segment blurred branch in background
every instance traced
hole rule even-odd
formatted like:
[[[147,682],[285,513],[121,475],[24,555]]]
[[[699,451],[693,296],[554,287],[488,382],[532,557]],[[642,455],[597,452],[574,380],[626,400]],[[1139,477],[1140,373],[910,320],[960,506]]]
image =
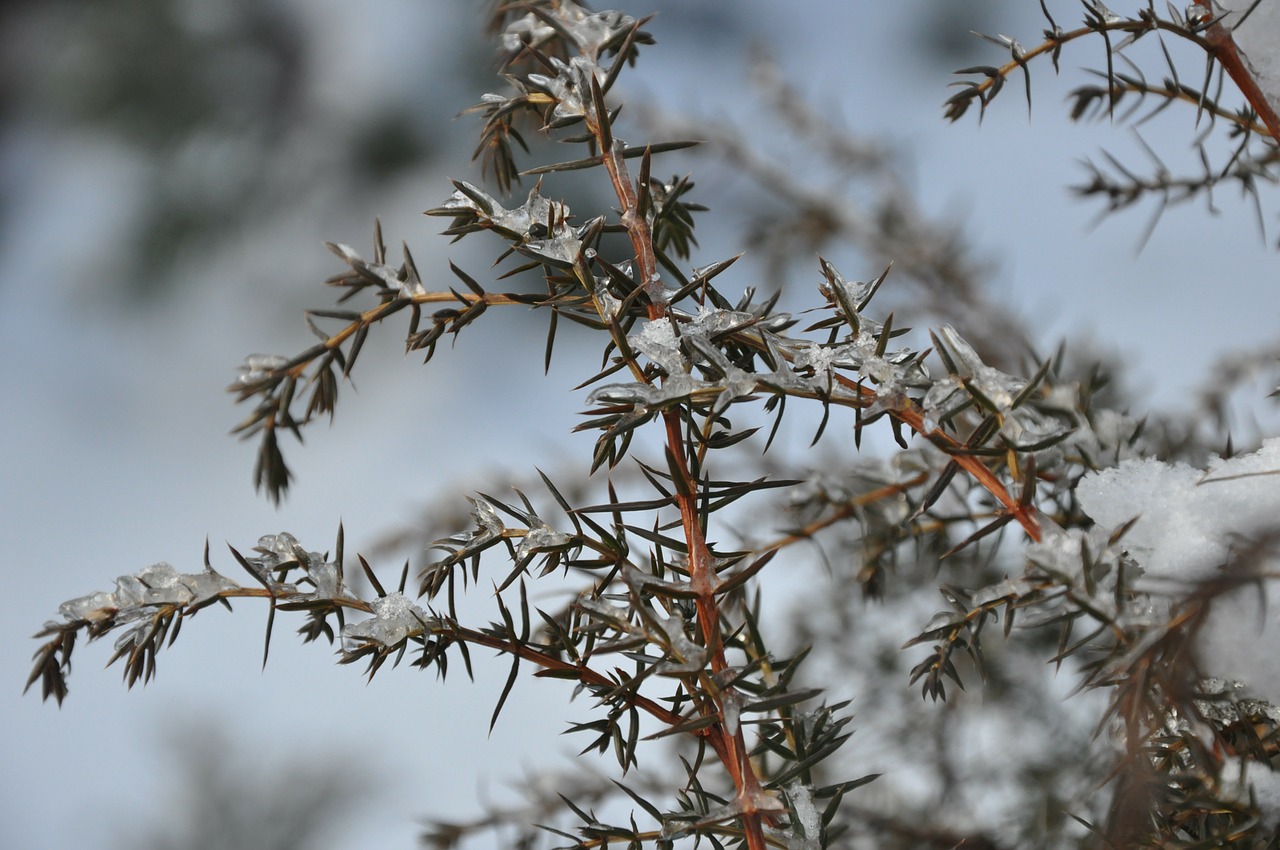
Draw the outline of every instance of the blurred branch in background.
[[[434,84],[439,74],[448,74],[452,85],[485,71],[485,51],[468,49],[476,33],[460,26],[463,16],[438,13],[420,51],[380,52],[323,30],[323,18],[284,0],[209,4],[164,0],[124,0],[107,4],[57,0],[6,4],[0,15],[0,146],[52,149],[52,156],[92,157],[102,169],[125,169],[128,189],[114,203],[112,229],[121,235],[112,256],[97,258],[95,288],[117,287],[137,297],[158,295],[190,278],[187,268],[233,250],[253,235],[306,215],[317,196],[363,206],[440,153],[448,130],[432,117],[457,110],[456,89]],[[335,78],[360,65],[386,69],[383,87],[346,97],[347,83]],[[15,192],[0,193],[0,215],[12,217]],[[16,183],[39,175],[19,174]]]
[[[130,813],[133,824],[114,840],[116,846],[133,850],[316,850],[340,846],[331,839],[383,785],[364,761],[358,760],[355,746],[330,741],[281,760],[275,751],[268,757],[240,737],[225,722],[199,714],[156,733],[159,745],[151,750],[159,771],[168,775],[168,796],[157,800],[147,812]]]

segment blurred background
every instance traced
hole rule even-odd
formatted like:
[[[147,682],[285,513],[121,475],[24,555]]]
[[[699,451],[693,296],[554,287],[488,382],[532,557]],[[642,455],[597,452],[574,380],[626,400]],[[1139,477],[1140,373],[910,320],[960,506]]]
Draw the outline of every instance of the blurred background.
[[[317,426],[288,454],[297,482],[279,508],[252,491],[255,446],[227,436],[243,414],[224,391],[247,353],[294,353],[311,342],[301,311],[333,305],[321,282],[341,269],[321,242],[342,241],[367,254],[375,216],[392,247],[406,239],[426,280],[447,283],[450,257],[487,285],[488,246],[439,239],[440,221],[419,215],[450,194],[449,178],[479,181],[475,120],[453,116],[499,86],[480,4],[462,2],[245,0],[211,4],[182,0],[14,0],[0,7],[0,429],[0,537],[12,610],[3,624],[4,759],[0,759],[0,847],[189,847],[216,822],[228,847],[414,847],[421,818],[476,812],[479,800],[501,799],[523,770],[571,767],[574,740],[564,741],[566,688],[524,680],[516,686],[522,716],[485,729],[506,665],[480,663],[475,685],[458,676],[445,686],[407,667],[366,682],[321,645],[301,646],[283,617],[262,671],[263,609],[208,610],[188,624],[149,688],[125,691],[106,645],[82,647],[63,708],[20,694],[38,628],[64,602],[159,560],[196,572],[207,536],[215,567],[236,578],[226,542],[248,551],[260,535],[289,530],[309,549],[329,549],[342,520],[350,554],[415,521],[428,503],[515,474],[577,462],[593,437],[569,434],[583,399],[567,391],[595,369],[562,340],[551,376],[542,378],[543,320],[491,315],[426,366],[402,355],[398,327],[372,339],[331,427]],[[1261,209],[1234,194],[1170,209],[1145,239],[1153,204],[1098,221],[1099,204],[1075,199],[1066,187],[1088,180],[1080,161],[1108,151],[1145,173],[1153,167],[1142,143],[1123,121],[1071,123],[1063,97],[1105,61],[1100,42],[1066,48],[1059,79],[1046,62],[1033,67],[1033,116],[1018,91],[1006,91],[985,114],[945,123],[941,109],[955,68],[1006,61],[1007,53],[969,32],[1008,33],[1031,46],[1045,25],[1036,4],[1001,0],[913,0],[878,4],[670,1],[621,4],[630,15],[659,14],[647,27],[659,41],[622,80],[629,132],[735,138],[800,184],[873,210],[885,186],[840,182],[808,156],[785,103],[806,104],[893,174],[889,192],[963,246],[968,272],[1000,315],[1025,321],[1042,353],[1068,336],[1121,363],[1139,412],[1191,409],[1223,357],[1276,345],[1275,203],[1264,184]],[[655,173],[693,173],[702,204],[697,266],[755,247],[733,272],[765,294],[786,286],[797,304],[811,302],[819,249],[853,279],[878,275],[884,260],[854,241],[791,238],[786,262],[772,251],[789,200],[745,172],[741,153],[714,146],[659,162]],[[1170,166],[1195,170],[1195,110],[1176,106],[1141,132]],[[904,324],[925,323],[939,311],[936,287],[924,305],[890,276],[886,297]],[[582,172],[563,183],[575,206],[609,201]],[[1049,4],[1065,27],[1080,20],[1077,4]],[[1203,60],[1190,56],[1187,76],[1199,80]],[[1236,423],[1246,443],[1260,425]],[[382,565],[390,582],[402,561]]]

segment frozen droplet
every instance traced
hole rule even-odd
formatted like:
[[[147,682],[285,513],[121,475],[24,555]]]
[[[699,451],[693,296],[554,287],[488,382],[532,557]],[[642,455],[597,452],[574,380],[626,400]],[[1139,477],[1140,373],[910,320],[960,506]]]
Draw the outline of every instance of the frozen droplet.
[[[567,267],[575,265],[581,254],[582,244],[573,231],[565,229],[569,231],[553,239],[530,241],[524,245],[526,252],[555,264]]]
[[[685,630],[686,622],[677,612],[674,616],[657,619],[657,624],[662,630],[669,657],[657,665],[657,674],[674,676],[700,673],[705,665],[707,656],[705,647],[695,643],[688,638]]]
[[[1089,5],[1106,23],[1111,24],[1118,23],[1123,20],[1120,15],[1116,14],[1111,10],[1100,0],[1088,0]]]
[[[332,252],[348,263],[353,263],[361,260],[360,255],[350,246],[344,243],[326,243]]]
[[[198,605],[217,596],[222,592],[237,589],[239,585],[228,578],[210,569],[207,569],[201,573],[183,576],[183,582],[190,590],[192,594],[190,605]]]
[[[487,500],[468,497],[468,501],[473,505],[472,516],[478,526],[490,534],[501,534],[505,527],[498,515],[495,507]]]
[[[668,375],[685,372],[688,368],[684,353],[680,349],[679,342],[670,318],[662,318],[644,322],[639,332],[628,335],[628,342],[634,350],[644,355]]]
[[[568,535],[554,530],[546,526],[536,526],[530,528],[521,541],[516,554],[516,561],[521,562],[539,552],[554,550],[565,545],[570,539]]]
[[[313,561],[307,571],[307,575],[315,587],[309,597],[319,599],[333,599],[346,595],[341,578],[341,570],[339,564],[332,562],[317,563]]]
[[[349,624],[342,629],[343,650],[347,652],[354,652],[371,642],[390,648],[396,646],[410,636],[422,634],[433,621],[421,608],[415,605],[401,593],[393,592],[370,603],[374,616],[356,623]]]
[[[60,614],[68,620],[75,621],[83,620],[93,623],[108,619],[113,616],[118,607],[114,594],[103,592],[96,592],[91,594],[64,602],[59,609]]]
[[[969,401],[969,397],[964,391],[961,382],[954,376],[948,376],[935,382],[926,393],[922,403],[924,414],[924,426],[927,432],[935,431],[940,427],[943,419],[957,410]]]

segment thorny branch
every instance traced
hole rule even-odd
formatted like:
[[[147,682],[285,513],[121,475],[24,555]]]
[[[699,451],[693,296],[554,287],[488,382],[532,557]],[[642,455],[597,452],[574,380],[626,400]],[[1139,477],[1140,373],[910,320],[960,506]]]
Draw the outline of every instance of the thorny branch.
[[[544,496],[471,497],[470,528],[435,537],[413,601],[406,594],[408,562],[394,591],[359,557],[368,599],[347,587],[341,527],[334,556],[307,551],[287,533],[261,538],[253,556],[232,555],[258,586],[242,586],[212,569],[181,575],[164,563],[119,578],[114,589],[70,600],[44,628],[28,683],[62,703],[75,640],[116,634],[115,655],[128,686],[155,676],[157,655],[196,612],[243,597],[267,601],[265,663],[277,612],[302,614],[304,640],[337,642],[340,663],[366,662],[369,677],[413,651],[413,665],[445,676],[451,659],[472,673],[471,649],[492,649],[512,665],[490,722],[497,722],[523,664],[537,677],[565,679],[594,699],[593,718],[569,730],[591,736],[585,751],[612,749],[623,774],[637,767],[642,714],[675,743],[680,767],[642,793],[619,782],[587,797],[637,806],[654,824],[608,824],[566,796],[577,831],[525,824],[520,846],[533,846],[538,828],[583,848],[697,843],[815,850],[859,835],[876,846],[906,847],[912,839],[984,846],[985,833],[917,826],[908,809],[840,804],[877,775],[854,777],[832,758],[849,737],[849,701],[812,704],[820,692],[796,679],[811,646],[784,657],[766,640],[759,579],[796,544],[847,534],[861,536],[862,552],[829,564],[823,594],[840,599],[846,585],[891,606],[918,589],[900,563],[914,558],[931,581],[946,568],[945,609],[906,644],[931,648],[902,678],[935,702],[962,683],[962,656],[985,678],[984,630],[1001,617],[1010,652],[1071,669],[1083,686],[1110,694],[1106,717],[1123,737],[1112,809],[1093,833],[1117,845],[1220,846],[1223,835],[1243,846],[1265,832],[1252,806],[1240,802],[1225,776],[1231,758],[1270,759],[1280,732],[1280,711],[1197,677],[1193,645],[1217,598],[1272,577],[1273,536],[1234,540],[1213,576],[1172,592],[1151,588],[1124,541],[1136,519],[1106,529],[1081,508],[1081,481],[1126,461],[1193,449],[1097,402],[1107,381],[1097,365],[1073,366],[1065,355],[1025,358],[1022,378],[1004,355],[996,368],[950,324],[938,327],[927,350],[898,347],[909,330],[865,312],[887,276],[853,282],[820,258],[822,302],[808,327],[750,289],[731,300],[715,281],[737,257],[689,269],[695,211],[690,178],[655,179],[653,157],[692,144],[683,140],[628,146],[617,136],[613,85],[651,37],[627,14],[591,12],[571,0],[539,0],[496,8],[507,94],[487,94],[470,112],[485,119],[476,154],[504,192],[524,176],[603,168],[619,208],[580,222],[538,183],[516,207],[463,180],[428,214],[451,219],[444,233],[458,239],[480,231],[500,240],[528,287],[497,294],[451,263],[459,288],[425,285],[406,245],[400,265],[389,265],[379,224],[370,261],[345,245],[329,246],[348,268],[328,283],[342,290],[339,305],[363,293],[378,300],[372,308],[313,311],[307,318],[321,342],[296,356],[252,355],[231,391],[256,408],[235,430],[262,438],[256,481],[277,499],[290,482],[275,436],[334,412],[340,380],[349,378],[369,333],[394,314],[410,314],[405,350],[432,356],[439,341],[478,322],[489,308],[523,306],[548,320],[547,363],[561,318],[598,333],[604,353],[579,429],[598,432],[590,470],[610,473],[565,492],[539,471]],[[1035,59],[1091,34],[1107,43],[1106,87],[1076,92],[1076,118],[1105,100],[1109,115],[1127,93],[1190,103],[1241,131],[1236,179],[1251,180],[1243,145],[1276,122],[1270,113],[1230,112],[1175,78],[1158,87],[1114,70],[1112,36],[1170,32],[1200,46],[1231,71],[1231,38],[1208,17],[1159,19],[1149,8],[1126,20],[1089,1],[1084,28],[1064,32],[1051,20],[1044,44],[1029,51],[1003,36],[1013,61],[965,72],[982,76],[946,103],[953,121],[976,101],[984,110],[1012,73]],[[852,448],[882,419],[900,448],[890,461],[849,457],[846,439],[834,468],[788,479],[732,446],[761,442],[741,418],[774,417],[761,455],[773,444],[788,401],[819,411],[814,444],[826,433],[833,408],[853,413]],[[806,192],[744,146],[727,144],[730,162],[797,203],[838,212],[838,200]],[[583,157],[521,170],[516,161],[525,125],[586,150]],[[496,616],[487,626],[463,625],[455,599],[505,554],[505,571],[490,579]],[[979,272],[945,250],[914,256],[914,275],[970,284]],[[1027,348],[1010,315],[969,292],[962,300],[990,320],[1003,354]],[[663,463],[620,467],[639,428],[661,421]],[[440,826],[430,838],[444,848],[504,817]],[[564,577],[546,610],[529,605],[528,586],[558,573]],[[762,515],[769,519],[732,552],[716,536]],[[781,111],[818,136],[831,128],[794,102]],[[998,554],[1015,526],[1026,550],[1013,559]],[[875,629],[859,625],[830,644],[841,648]],[[906,245],[877,230],[870,238],[891,252]],[[1168,178],[1150,187],[1173,193],[1194,187]],[[908,242],[928,242],[929,222],[918,222]],[[1148,770],[1160,780],[1134,792],[1130,786]],[[884,696],[868,686],[857,695],[867,703]],[[646,488],[646,498],[620,496],[634,486]],[[343,323],[327,333],[311,319]],[[859,163],[858,150],[830,147]]]

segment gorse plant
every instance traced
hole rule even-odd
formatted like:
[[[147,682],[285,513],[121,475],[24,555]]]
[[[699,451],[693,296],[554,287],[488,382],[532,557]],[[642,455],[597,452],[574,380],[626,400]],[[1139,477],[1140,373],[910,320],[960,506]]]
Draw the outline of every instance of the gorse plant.
[[[1262,587],[1273,559],[1280,443],[1206,462],[1214,440],[1173,421],[1137,421],[1121,410],[1103,368],[1062,350],[1040,357],[1017,336],[972,341],[951,323],[917,336],[872,303],[901,274],[935,286],[962,275],[956,258],[918,248],[937,232],[898,205],[869,240],[907,256],[906,271],[877,269],[863,282],[818,258],[812,310],[783,313],[778,297],[731,289],[734,257],[693,265],[697,197],[689,177],[657,177],[664,153],[694,145],[678,138],[631,144],[619,137],[617,82],[652,42],[647,19],[589,10],[569,0],[506,4],[493,13],[505,91],[481,98],[479,158],[497,194],[462,180],[430,214],[447,220],[445,235],[493,243],[513,288],[501,292],[454,264],[449,281],[425,279],[406,245],[393,261],[377,226],[369,255],[337,243],[339,307],[309,314],[319,342],[297,356],[249,356],[231,390],[252,411],[236,430],[260,441],[255,481],[277,500],[291,483],[280,440],[330,415],[370,332],[398,313],[407,318],[406,349],[431,359],[442,339],[482,333],[487,311],[515,307],[547,325],[546,364],[565,320],[595,338],[600,367],[581,381],[588,409],[578,430],[596,434],[588,475],[527,470],[514,496],[472,495],[468,527],[414,529],[435,554],[410,583],[409,564],[390,583],[362,556],[354,560],[372,593],[355,592],[340,527],[333,552],[316,552],[286,533],[262,537],[250,553],[230,550],[246,584],[213,569],[207,545],[203,570],[183,574],[163,562],[119,579],[114,590],[70,600],[42,631],[31,683],[61,703],[77,637],[113,636],[126,683],[146,682],[185,621],[206,607],[252,597],[268,607],[267,646],[278,615],[300,615],[304,640],[337,642],[341,663],[362,662],[370,676],[404,659],[441,677],[482,649],[508,658],[511,668],[489,723],[497,723],[520,674],[567,680],[591,703],[592,719],[572,725],[588,750],[612,754],[623,777],[585,769],[550,796],[530,786],[530,806],[432,825],[425,840],[440,848],[495,829],[515,829],[515,846],[975,847],[1016,846],[1274,846],[1280,788],[1269,776],[1280,696],[1242,651],[1233,604]],[[1029,50],[1002,36],[1011,62],[977,69],[945,107],[950,118],[990,105],[1008,77],[1033,63],[1087,37],[1106,42],[1103,83],[1074,93],[1076,117],[1141,96],[1219,122],[1237,142],[1229,164],[1194,179],[1115,182],[1098,169],[1084,191],[1120,208],[1153,191],[1176,201],[1230,178],[1256,194],[1275,153],[1271,120],[1170,79],[1156,86],[1128,68],[1127,43],[1177,37],[1221,62],[1232,42],[1211,13],[1117,16],[1091,1],[1082,28],[1065,32],[1050,18],[1043,45]],[[775,573],[812,570],[811,546],[823,553],[805,618],[778,638]],[[587,216],[555,198],[556,175],[585,168],[610,189],[617,209]],[[776,462],[784,412],[809,408],[820,470]],[[531,131],[578,148],[563,161],[531,166],[521,160]],[[881,779],[845,747],[856,725],[880,745]],[[495,619],[468,623],[457,598],[487,584]],[[984,681],[985,703],[942,704],[975,675]],[[884,644],[889,620],[913,622],[909,653]],[[863,432],[884,429],[895,450],[861,453]],[[894,778],[894,765],[924,776],[925,796]],[[1028,718],[1041,730],[1024,746],[1013,746]],[[956,312],[982,304],[957,286]],[[943,569],[943,611],[928,618]],[[859,722],[841,691],[859,687]],[[1088,692],[1064,703],[1057,681]],[[532,175],[538,181],[522,199],[509,193]]]

